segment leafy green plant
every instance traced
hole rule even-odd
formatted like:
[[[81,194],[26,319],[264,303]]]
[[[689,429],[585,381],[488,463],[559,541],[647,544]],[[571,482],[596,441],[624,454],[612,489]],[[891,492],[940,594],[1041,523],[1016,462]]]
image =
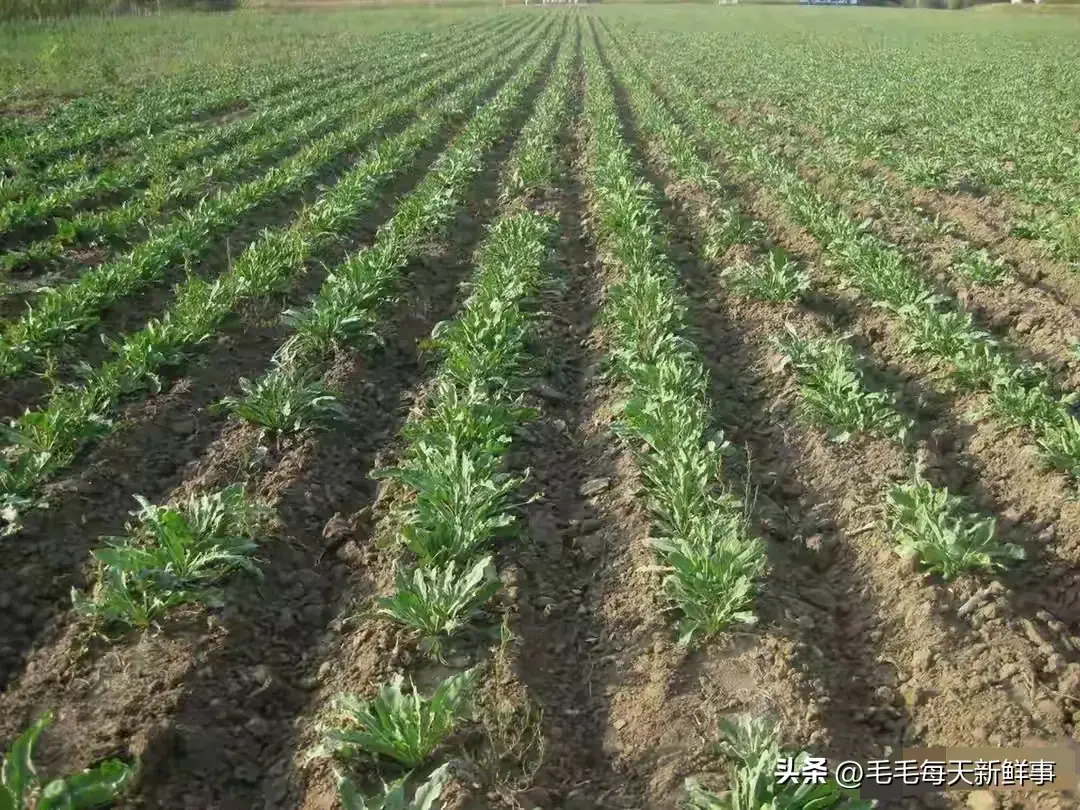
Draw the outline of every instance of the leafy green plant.
[[[1074,479],[1080,480],[1080,423],[1074,415],[1062,409],[1058,417],[1043,428],[1037,438],[1038,445],[1043,452],[1046,463],[1055,468],[1066,471]]]
[[[493,596],[499,590],[500,582],[494,573],[493,560],[489,554],[461,571],[453,561],[441,567],[417,568],[410,573],[402,570],[397,573],[396,591],[391,597],[377,599],[378,612],[389,616],[402,624],[420,631],[424,635],[428,648],[437,653],[439,648],[439,636],[451,636],[466,622],[471,613]]]
[[[447,378],[441,378],[433,392],[431,411],[404,431],[410,443],[408,455],[401,466],[376,470],[370,476],[398,481],[416,494],[401,511],[400,534],[403,543],[427,565],[439,565],[451,560],[465,561],[492,538],[511,529],[517,518],[511,513],[512,497],[525,478],[500,471],[501,461],[517,424],[532,416],[533,411],[489,400],[479,381],[464,391]]]
[[[1046,428],[1057,425],[1061,421],[1060,417],[1076,398],[1075,394],[1058,400],[1053,396],[1051,384],[1044,368],[1036,365],[1000,369],[991,381],[991,399],[994,411],[1014,425]]]
[[[510,498],[523,481],[520,477],[494,471],[499,458],[493,455],[471,452],[452,439],[438,441],[433,437],[432,441],[416,446],[408,467],[388,468],[373,472],[372,477],[398,480],[417,493],[404,517],[401,532],[403,543],[428,565],[436,565],[449,560],[467,558],[491,538],[515,524],[515,517],[509,512]]]
[[[707,790],[694,778],[688,778],[684,784],[690,797],[682,804],[685,810],[868,810],[873,806],[870,802],[858,799],[852,790],[842,788],[830,779],[822,784],[780,783],[777,778],[777,766],[783,759],[792,758],[795,772],[802,768],[810,755],[804,751],[793,756],[781,750],[778,727],[770,718],[741,715],[731,720],[722,718],[720,725],[724,738],[718,747],[729,759],[729,791],[723,798]]]
[[[789,323],[786,335],[775,339],[776,344],[798,376],[804,407],[813,420],[827,427],[833,441],[846,442],[854,433],[869,432],[903,440],[910,427],[910,421],[903,418],[896,410],[892,399],[884,393],[867,389],[854,352],[844,336],[838,339],[828,337],[802,338]]]
[[[798,300],[810,287],[809,277],[794,260],[790,259],[782,248],[774,248],[763,261],[753,264],[742,262],[724,270],[721,275],[732,290],[741,295],[760,300],[776,302],[789,302]]]
[[[933,300],[902,307],[899,312],[907,327],[906,341],[913,352],[941,360],[951,360],[963,354],[968,348],[981,342],[993,343],[993,339],[989,334],[974,328],[971,312],[937,308]]]
[[[402,691],[403,677],[398,675],[388,684],[383,684],[376,698],[365,701],[352,694],[340,694],[333,703],[332,715],[324,743],[316,749],[312,756],[338,756],[347,758],[361,752],[394,760],[409,768],[422,764],[441,743],[458,722],[469,717],[471,698],[477,682],[478,670],[474,668],[442,680],[430,699],[423,698],[413,685],[408,695]]]
[[[730,248],[738,244],[751,244],[762,235],[763,228],[760,223],[748,219],[735,207],[717,207],[711,211],[706,223],[703,250],[705,257],[711,261],[719,261]]]
[[[739,532],[716,525],[725,523],[723,515],[709,515],[714,524],[703,529],[702,534],[731,538],[726,542],[694,542],[703,538],[678,539],[657,538],[652,541],[670,572],[664,577],[667,595],[683,614],[679,624],[679,645],[689,645],[698,639],[712,637],[734,624],[756,624],[757,618],[751,609],[756,590],[756,579],[764,569],[764,549],[760,544],[747,541]]]
[[[155,506],[140,496],[135,496],[142,508],[137,512],[138,522],[128,525],[129,535],[105,538],[106,547],[92,552],[101,567],[99,579],[91,595],[87,596],[74,589],[72,595],[74,606],[83,614],[109,622],[146,628],[169,609],[180,604],[199,602],[212,605],[220,603],[220,595],[214,586],[231,573],[239,570],[258,575],[259,571],[251,557],[257,547],[254,541],[266,510],[248,501],[243,484],[235,484],[217,492],[194,496],[176,506]]]
[[[892,486],[887,495],[887,528],[901,556],[918,555],[928,571],[938,573],[949,580],[969,570],[991,570],[1003,567],[1008,563],[1024,559],[1024,550],[1015,544],[1003,543],[996,537],[996,520],[964,512],[962,499],[949,493],[947,489],[937,488],[923,478],[921,470],[917,469],[913,481]]]
[[[138,771],[137,767],[115,759],[109,760],[76,774],[51,780],[42,786],[33,761],[36,747],[41,736],[54,719],[52,712],[47,712],[36,720],[32,726],[16,739],[4,757],[0,790],[0,810],[89,810],[109,805],[123,794],[135,781]]]
[[[1011,271],[1006,261],[1001,257],[992,257],[987,249],[974,249],[968,248],[957,252],[952,259],[951,268],[973,283],[991,286],[1000,284],[1010,276]]]
[[[245,378],[238,380],[242,395],[225,397],[220,401],[220,406],[242,420],[258,424],[267,432],[273,435],[296,433],[305,429],[325,425],[335,419],[342,420],[348,418],[348,413],[337,397],[319,379],[312,379],[303,372],[279,366],[254,382]]]
[[[417,788],[411,800],[407,799],[406,786],[410,773],[389,784],[384,783],[382,795],[373,797],[363,797],[349,778],[339,775],[338,791],[344,810],[439,810],[438,800],[451,776],[449,764],[445,763],[433,771],[427,780]]]

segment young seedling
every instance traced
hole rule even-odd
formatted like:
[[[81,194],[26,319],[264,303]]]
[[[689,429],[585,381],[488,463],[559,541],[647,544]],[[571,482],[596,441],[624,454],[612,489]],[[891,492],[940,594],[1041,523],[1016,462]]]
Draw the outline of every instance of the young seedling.
[[[789,763],[793,772],[798,773],[806,763],[810,753],[804,751],[793,756],[781,750],[777,725],[768,718],[742,715],[733,720],[721,719],[720,724],[725,737],[718,746],[729,759],[729,792],[721,797],[707,790],[693,776],[684,783],[690,797],[683,804],[684,810],[869,810],[873,805],[869,802],[855,798],[851,791],[842,788],[832,780],[819,784],[787,782],[781,782],[781,774]]]
[[[898,311],[910,306],[925,306],[934,302],[932,292],[921,278],[913,271],[902,255],[883,246],[871,237],[856,232],[830,242],[828,246],[828,263],[852,275],[854,281],[874,302]],[[836,230],[843,231],[852,227],[850,221],[837,223]]]
[[[403,466],[376,470],[371,476],[399,481],[417,494],[404,511],[401,532],[402,543],[428,565],[438,565],[448,561],[469,559],[475,551],[514,524],[511,498],[525,479],[498,471],[515,427],[528,413],[505,405],[488,403],[479,390],[460,392],[450,383],[438,389],[435,406],[427,417],[406,431],[411,441],[410,453]]]
[[[994,343],[990,335],[974,327],[971,313],[957,310],[939,310],[932,298],[924,302],[900,308],[899,313],[907,328],[906,340],[912,352],[930,357],[937,361],[961,357],[969,348],[982,342]]]
[[[991,382],[992,403],[993,409],[1012,425],[1034,428],[1040,432],[1058,424],[1067,407],[1076,399],[1074,394],[1057,401],[1053,395],[1050,381],[1043,367],[1035,365],[1000,369]]]
[[[327,728],[325,741],[313,752],[312,757],[326,756],[351,757],[361,752],[393,760],[410,769],[422,764],[459,722],[470,714],[471,697],[477,682],[478,670],[474,668],[443,680],[429,700],[422,697],[413,685],[409,694],[402,692],[403,677],[399,675],[381,687],[378,696],[367,702],[352,694],[342,694],[334,701],[332,725]]]
[[[751,609],[756,591],[756,580],[764,570],[764,548],[728,526],[719,526],[731,522],[721,514],[713,513],[707,517],[714,526],[703,530],[702,534],[711,535],[707,542],[695,543],[693,539],[657,538],[653,542],[669,572],[664,579],[667,595],[683,614],[679,627],[679,644],[689,646],[699,639],[711,638],[734,624],[756,624],[757,618]]]
[[[241,483],[214,493],[195,496],[176,506],[155,506],[140,496],[135,497],[143,508],[135,513],[139,521],[128,525],[128,536],[104,538],[107,547],[92,552],[101,567],[100,579],[89,597],[73,589],[72,596],[76,610],[104,621],[143,628],[149,626],[167,610],[181,604],[196,602],[212,605],[220,604],[220,595],[214,586],[237,569],[258,575],[259,571],[251,556],[257,548],[255,538],[265,512],[249,501]]]
[[[439,810],[438,800],[451,775],[448,762],[436,769],[423,784],[418,787],[411,800],[407,799],[406,784],[410,773],[389,784],[384,783],[382,796],[363,797],[352,781],[345,776],[339,775],[338,791],[344,810]]]
[[[423,633],[426,648],[438,656],[440,648],[440,637],[454,635],[467,621],[473,612],[494,595],[500,587],[500,582],[495,574],[492,557],[488,555],[482,558],[463,573],[453,561],[442,567],[427,568],[419,567],[410,572],[398,570],[396,590],[393,596],[377,599],[377,611]]]
[[[941,574],[947,580],[971,570],[993,570],[1024,558],[1024,549],[1014,544],[1001,542],[996,535],[996,523],[994,519],[963,512],[963,500],[944,489],[935,487],[923,478],[921,471],[917,468],[912,483],[894,485],[887,494],[887,529],[893,540],[898,553],[904,556],[918,555],[928,572]]]
[[[0,450],[0,517],[4,524],[0,529],[0,536],[17,533],[20,529],[19,515],[46,501],[33,495],[36,485],[66,463],[70,447],[78,448],[108,432],[111,424],[103,417],[61,409],[53,411],[28,411],[9,426],[0,425],[0,440],[7,445]]]
[[[975,250],[969,248],[956,252],[952,260],[951,269],[959,273],[972,283],[979,285],[994,286],[1000,284],[1010,276],[1010,268],[1002,257],[992,258],[986,248]]]
[[[1074,415],[1062,410],[1059,419],[1045,428],[1036,440],[1043,452],[1046,463],[1056,469],[1064,470],[1075,480],[1080,480],[1080,423]]]
[[[800,299],[810,287],[809,277],[786,253],[782,248],[774,248],[763,261],[755,264],[740,262],[734,266],[723,271],[720,276],[726,279],[728,287],[742,296],[772,302],[790,302]]]
[[[242,394],[238,397],[226,397],[221,400],[220,407],[226,409],[239,419],[259,425],[270,435],[290,434],[325,425],[336,419],[347,419],[348,413],[337,397],[319,379],[312,379],[303,372],[279,366],[256,381],[241,377],[239,384]]]
[[[718,207],[711,211],[707,222],[703,250],[704,257],[711,261],[719,261],[730,248],[738,244],[751,244],[762,235],[763,229],[760,223],[747,220],[736,208]]]
[[[775,340],[778,348],[784,355],[784,363],[792,366],[799,380],[804,408],[813,420],[827,428],[833,441],[846,442],[856,433],[869,432],[902,440],[911,426],[895,409],[892,399],[884,393],[869,390],[866,386],[854,352],[846,341],[847,335],[840,338],[803,338],[788,324],[788,334]]]
[[[132,785],[138,772],[136,767],[115,759],[106,761],[83,772],[52,780],[42,786],[33,761],[37,744],[44,730],[53,723],[53,712],[45,712],[32,726],[16,739],[3,759],[0,793],[0,810],[89,810],[110,805]]]

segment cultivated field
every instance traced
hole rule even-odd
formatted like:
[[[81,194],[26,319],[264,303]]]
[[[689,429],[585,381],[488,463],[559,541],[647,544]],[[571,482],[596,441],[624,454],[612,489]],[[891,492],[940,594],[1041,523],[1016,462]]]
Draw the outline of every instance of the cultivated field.
[[[616,810],[862,806],[826,785],[816,805],[772,779],[777,748],[866,761],[912,745],[1013,746],[1073,738],[1080,729],[1080,429],[1075,401],[1080,369],[1080,19],[1058,16],[782,7],[527,7],[402,12],[362,11],[133,19],[11,29],[0,65],[0,454],[0,745],[8,752],[0,808],[20,807],[21,785],[96,770],[49,786],[37,807],[87,807],[87,784],[120,807],[216,810],[433,807]],[[992,808],[1001,798],[981,791],[907,799],[905,806]],[[1071,807],[1061,793],[1009,793],[1016,807]],[[49,711],[29,771],[28,729]]]

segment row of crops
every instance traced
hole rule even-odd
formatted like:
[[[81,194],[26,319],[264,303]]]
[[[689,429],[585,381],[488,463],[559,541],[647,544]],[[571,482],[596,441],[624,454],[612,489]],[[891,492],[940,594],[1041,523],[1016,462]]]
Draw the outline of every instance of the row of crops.
[[[1045,145],[1069,125],[1055,78],[1030,101],[1048,116],[1024,122],[1006,81],[978,100],[902,47],[906,64],[966,116],[967,136],[925,104],[902,113],[911,75],[870,83],[860,57],[841,64],[843,79],[794,90],[820,64],[777,56],[774,71],[747,55],[784,43],[784,27],[681,32],[652,11],[541,8],[489,14],[443,28],[372,34],[367,48],[315,56],[290,66],[161,81],[130,106],[98,97],[72,101],[0,140],[1,325],[0,540],[12,555],[0,581],[11,622],[0,628],[4,765],[0,809],[124,805],[385,808],[586,806],[805,807],[869,806],[832,782],[802,786],[772,778],[790,740],[865,759],[891,744],[1014,744],[1036,732],[1070,733],[1080,696],[1080,643],[1069,610],[1080,436],[1075,350],[1062,332],[1074,313],[1072,163]],[[552,528],[537,509],[554,498],[534,483],[569,455],[583,479]],[[1002,203],[993,223],[949,218],[977,186]],[[799,53],[825,59],[830,28]],[[1026,676],[1027,704],[998,687]],[[570,658],[571,665],[531,672],[527,662]],[[1009,238],[981,238],[1004,220],[1016,226]]]

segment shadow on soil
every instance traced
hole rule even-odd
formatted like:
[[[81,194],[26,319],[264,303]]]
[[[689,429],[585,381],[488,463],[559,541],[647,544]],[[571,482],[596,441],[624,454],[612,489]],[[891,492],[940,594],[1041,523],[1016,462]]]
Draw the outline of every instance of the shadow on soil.
[[[344,397],[356,419],[355,425],[320,438],[294,475],[276,473],[281,494],[282,538],[266,549],[266,581],[259,594],[239,592],[230,601],[237,612],[226,621],[227,639],[185,683],[182,703],[168,730],[152,741],[145,757],[147,765],[144,793],[158,807],[292,807],[301,804],[294,764],[300,742],[296,718],[313,710],[311,689],[330,660],[321,649],[334,626],[328,622],[336,611],[370,595],[375,585],[373,570],[356,570],[332,555],[317,563],[327,548],[329,533],[341,514],[348,516],[348,537],[361,551],[371,543],[370,526],[355,520],[374,500],[377,488],[367,476],[407,419],[413,396],[430,372],[418,345],[438,322],[452,316],[460,301],[459,286],[471,274],[473,254],[496,207],[498,175],[514,141],[508,137],[490,158],[450,228],[453,244],[448,254],[416,262],[406,271],[403,301],[393,321],[386,347],[367,361],[358,361],[345,372]],[[272,672],[271,686],[255,695],[240,687],[260,665]],[[535,83],[513,126],[519,129],[543,83]],[[254,724],[261,734],[252,734],[248,724]]]
[[[738,324],[727,319],[722,299],[717,306],[718,282],[699,259],[701,244],[683,223],[688,219],[665,198],[658,198],[662,220],[676,226],[667,245],[667,255],[679,271],[686,290],[694,343],[700,347],[712,381],[712,399],[728,439],[745,451],[731,466],[731,480],[744,482],[746,502],[752,506],[752,517],[765,528],[771,575],[757,604],[763,628],[789,639],[794,647],[793,669],[804,674],[803,687],[811,685],[802,702],[819,706],[817,722],[827,733],[831,752],[848,756],[879,756],[884,745],[900,743],[908,718],[900,705],[881,705],[871,669],[879,651],[867,632],[878,623],[873,603],[852,597],[869,589],[840,553],[831,559],[808,552],[800,541],[814,535],[831,535],[832,544],[841,549],[847,543],[834,508],[835,493],[816,490],[812,477],[803,474],[799,449],[788,442],[782,426],[771,422],[768,406],[778,392],[768,390],[774,384],[761,376],[762,349],[747,344]],[[667,187],[663,177],[649,167],[625,89],[616,84],[616,96],[624,132],[646,177],[658,190]],[[815,617],[811,622],[795,620],[794,613]],[[816,569],[820,574],[808,578],[805,572]]]
[[[0,686],[16,675],[32,644],[49,639],[70,606],[69,588],[85,586],[83,567],[98,536],[119,534],[135,503],[134,493],[157,503],[182,482],[223,428],[225,418],[207,408],[235,388],[237,378],[261,375],[286,333],[280,322],[281,300],[250,307],[224,330],[209,352],[188,368],[186,375],[167,392],[126,407],[120,417],[121,428],[74,465],[73,471],[48,486],[49,511],[28,515],[18,541],[11,544],[12,560],[0,573],[0,592],[10,593],[18,606],[14,622],[0,627]],[[298,303],[319,288],[328,267],[343,256],[346,248],[369,241],[378,223],[392,214],[396,199],[418,183],[449,139],[450,131],[445,129],[436,143],[426,150],[410,171],[381,196],[378,204],[341,243],[312,262],[287,300]]]

